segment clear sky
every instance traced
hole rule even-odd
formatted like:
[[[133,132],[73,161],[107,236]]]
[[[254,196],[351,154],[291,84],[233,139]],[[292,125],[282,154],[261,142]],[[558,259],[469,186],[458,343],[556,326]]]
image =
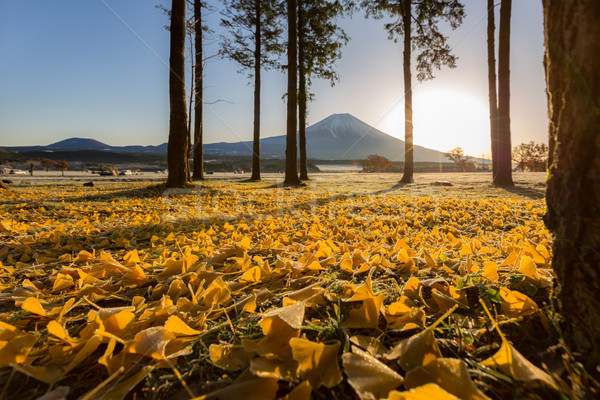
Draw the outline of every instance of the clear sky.
[[[93,138],[112,145],[158,144],[168,140],[168,72],[169,36],[164,27],[169,21],[155,6],[162,0],[34,0],[20,1],[0,0],[0,146],[45,145],[71,137]],[[489,136],[486,37],[486,2],[482,0],[464,0],[467,16],[459,29],[450,32],[450,43],[459,57],[457,69],[437,71],[436,79],[421,84],[414,81],[415,143],[442,151],[461,145],[470,155],[489,154]],[[382,21],[366,20],[360,14],[339,21],[351,39],[336,66],[342,80],[334,87],[316,80],[313,89],[317,99],[310,105],[309,125],[335,113],[349,113],[391,135],[403,138],[402,45],[388,40]],[[511,84],[512,140],[514,145],[526,141],[547,142],[547,123],[543,57],[542,5],[540,0],[518,0],[513,2],[511,49]],[[238,66],[228,60],[214,59],[206,66],[205,97],[206,102],[223,101],[205,105],[205,142],[252,140],[252,88],[245,73],[238,73]],[[281,97],[286,89],[286,77],[278,71],[267,71],[263,77],[262,137],[280,135],[285,132],[285,104]],[[207,24],[216,31],[214,39],[207,43],[206,53],[216,52],[220,14],[214,11],[207,18]],[[217,8],[223,6],[216,0],[210,0]]]

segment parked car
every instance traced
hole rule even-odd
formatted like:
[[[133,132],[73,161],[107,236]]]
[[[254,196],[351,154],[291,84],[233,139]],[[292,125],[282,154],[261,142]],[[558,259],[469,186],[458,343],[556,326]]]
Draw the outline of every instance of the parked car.
[[[119,175],[124,176],[134,175],[133,174],[131,170],[123,170],[119,172]]]
[[[10,174],[19,175],[26,175],[27,173],[27,172],[22,170],[16,169],[12,169],[11,171],[10,169]]]
[[[104,176],[114,176],[114,173],[111,171],[100,171],[99,175]]]

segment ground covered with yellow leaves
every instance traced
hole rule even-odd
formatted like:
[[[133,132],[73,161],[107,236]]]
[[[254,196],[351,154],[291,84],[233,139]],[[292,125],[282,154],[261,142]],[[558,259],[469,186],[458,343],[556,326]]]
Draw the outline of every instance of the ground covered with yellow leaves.
[[[73,185],[25,186],[2,192],[0,203],[0,384],[3,398],[37,398],[49,392],[52,399],[191,398],[248,399],[488,399],[525,397],[550,398],[576,397],[577,385],[561,348],[551,305],[551,238],[541,219],[545,211],[544,200],[471,200],[343,193],[311,188],[293,189],[213,182],[191,189],[162,192],[154,183],[105,183],[89,189]]]

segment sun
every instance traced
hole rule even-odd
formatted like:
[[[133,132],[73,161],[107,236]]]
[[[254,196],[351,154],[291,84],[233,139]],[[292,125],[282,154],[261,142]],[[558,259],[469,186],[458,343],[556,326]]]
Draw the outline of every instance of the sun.
[[[414,144],[445,152],[456,147],[460,147],[468,154],[475,157],[489,157],[490,152],[489,111],[486,104],[469,94],[454,90],[429,90],[417,92],[413,95]],[[404,140],[404,103],[400,102],[382,125],[386,125],[388,133]]]

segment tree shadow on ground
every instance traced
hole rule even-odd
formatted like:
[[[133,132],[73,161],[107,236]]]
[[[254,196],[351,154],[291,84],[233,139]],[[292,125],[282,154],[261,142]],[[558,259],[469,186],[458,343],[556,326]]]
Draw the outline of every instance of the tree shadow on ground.
[[[511,193],[530,198],[534,200],[539,200],[545,198],[546,190],[545,186],[540,187],[523,186],[516,184],[512,187],[497,187]]]
[[[117,198],[152,198],[161,197],[165,189],[164,184],[162,183],[140,188],[136,188],[112,191],[114,190],[106,190],[100,193],[95,193],[91,192],[95,188],[90,188],[90,194],[84,195],[66,199],[64,199],[70,202],[83,202],[105,200],[113,200]]]

